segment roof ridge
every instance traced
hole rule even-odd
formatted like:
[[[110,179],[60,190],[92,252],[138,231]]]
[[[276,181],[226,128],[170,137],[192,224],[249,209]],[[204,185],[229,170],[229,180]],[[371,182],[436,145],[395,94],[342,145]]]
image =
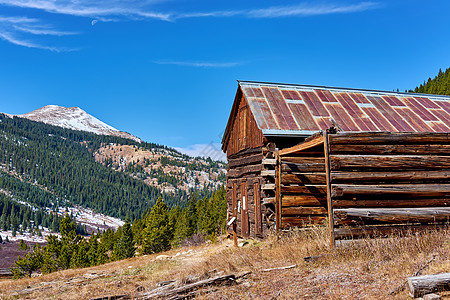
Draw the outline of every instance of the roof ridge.
[[[239,85],[245,84],[254,85],[266,85],[281,87],[285,86],[286,87],[308,88],[317,89],[335,90],[344,91],[350,91],[354,92],[356,91],[368,93],[374,93],[402,95],[408,95],[416,97],[420,97],[424,96],[428,98],[437,98],[450,99],[450,95],[440,95],[432,94],[414,93],[402,92],[378,90],[369,89],[351,88],[338,87],[315,85],[298,84],[286,83],[280,83],[259,81],[255,81],[237,80]]]

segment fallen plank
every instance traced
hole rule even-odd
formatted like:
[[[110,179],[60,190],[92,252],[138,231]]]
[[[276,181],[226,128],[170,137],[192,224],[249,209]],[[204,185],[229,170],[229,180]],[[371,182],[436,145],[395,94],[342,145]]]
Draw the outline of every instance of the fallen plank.
[[[426,294],[428,294],[440,291],[446,291],[450,290],[450,273],[443,273],[441,274],[429,275],[417,276],[408,278],[408,284],[411,296],[416,298]]]
[[[283,266],[285,267],[279,267],[264,269],[261,271],[265,272],[269,272],[275,270],[282,270],[291,269],[297,267],[297,264],[293,264],[295,265]]]

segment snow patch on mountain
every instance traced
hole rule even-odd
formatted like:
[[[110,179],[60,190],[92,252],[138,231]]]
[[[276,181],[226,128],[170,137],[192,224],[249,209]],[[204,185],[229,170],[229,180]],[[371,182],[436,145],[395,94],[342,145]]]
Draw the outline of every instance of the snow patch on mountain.
[[[44,123],[69,129],[91,132],[96,134],[117,136],[134,140],[138,142],[142,142],[142,140],[126,132],[123,132],[109,125],[90,115],[80,108],[76,107],[64,107],[56,105],[48,105],[31,112],[16,116]]]

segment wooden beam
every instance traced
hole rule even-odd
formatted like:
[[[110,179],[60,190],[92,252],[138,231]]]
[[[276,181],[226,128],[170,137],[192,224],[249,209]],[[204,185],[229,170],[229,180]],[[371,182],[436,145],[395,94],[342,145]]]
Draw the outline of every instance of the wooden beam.
[[[281,192],[283,195],[286,194],[302,194],[321,195],[325,195],[327,194],[326,185],[304,185],[300,186],[281,186]]]
[[[270,204],[276,204],[276,202],[275,197],[268,197],[261,199],[263,200],[263,204],[265,205]]]
[[[293,217],[282,217],[282,224],[283,228],[294,226],[306,227],[308,226],[317,225],[321,224],[320,225],[324,224],[327,219],[327,217],[323,215],[317,215],[313,216]]]
[[[421,185],[415,184],[375,185],[362,185],[340,184],[334,184],[332,188],[332,192],[331,194],[333,198],[360,195],[369,195],[373,196],[382,195],[382,196],[393,195],[405,197],[450,197],[450,184],[425,184]]]
[[[282,160],[282,172],[285,173],[293,173],[295,174],[309,172],[325,172],[325,165],[323,161],[320,163],[284,163]]]
[[[276,165],[276,159],[262,159],[262,164],[265,165]]]
[[[428,199],[430,198],[416,199],[384,199],[381,197],[378,199],[333,199],[333,208],[378,208],[382,207],[389,208],[396,208],[427,207],[440,207],[450,206],[450,198],[436,198]]]
[[[407,171],[401,170],[394,172],[389,171],[381,172],[355,172],[335,171],[331,173],[332,181],[335,182],[344,182],[351,181],[349,182],[371,181],[378,182],[378,183],[386,181],[434,181],[445,180],[445,181],[450,179],[450,168],[449,170],[421,171]]]
[[[445,222],[450,220],[450,207],[439,207],[431,208],[428,207],[424,208],[367,208],[359,208],[337,209],[334,210],[334,216],[336,224],[354,224],[360,221],[365,224],[372,221],[391,223],[426,223]]]
[[[326,182],[326,174],[324,173],[302,173],[300,174],[282,174],[282,176],[281,180],[282,184],[325,184]]]
[[[327,200],[325,195],[320,196],[304,195],[283,195],[282,198],[282,206],[284,207],[295,206],[322,206],[326,207],[327,205]]]
[[[433,169],[450,169],[450,156],[434,156],[412,155],[398,155],[394,156],[374,155],[333,155],[331,158],[331,168],[333,171],[348,168],[352,169],[356,168],[371,169],[400,169],[404,170],[413,169],[424,169],[428,170]]]
[[[396,144],[411,144],[415,143],[426,144],[450,144],[450,133],[438,133],[434,132],[430,133],[405,133],[383,132],[362,132],[358,133],[346,132],[340,132],[342,133],[335,134],[330,137],[330,145],[339,144],[385,144],[389,143]]]
[[[328,220],[330,240],[330,246],[332,250],[335,246],[334,223],[333,203],[332,200],[332,188],[331,169],[330,156],[329,151],[330,153],[329,134],[327,129],[323,134],[324,144],[325,167],[326,175],[326,188],[327,202]]]
[[[260,162],[264,159],[263,158],[262,152],[257,154],[249,156],[236,158],[234,159],[228,159],[228,166],[231,168],[239,167],[248,165],[262,163]]]
[[[276,186],[276,184],[272,184],[274,183],[270,184],[263,184],[261,188],[263,189],[261,190],[275,190]]]
[[[280,156],[283,156],[306,150],[323,144],[323,139],[322,135],[318,135],[313,138],[300,144],[296,145],[292,147],[283,149],[279,151]]]
[[[299,207],[282,207],[281,212],[282,210],[282,216],[293,215],[322,215],[327,214],[327,209],[323,207],[309,207],[301,206]]]
[[[276,220],[276,230],[278,231],[280,230],[282,225],[281,212],[281,199],[282,201],[281,194],[281,164],[280,160],[279,149],[277,148],[275,149],[276,169],[276,176],[275,180],[276,184],[275,194],[276,202],[275,208]]]
[[[330,154],[359,154],[363,153],[367,154],[402,155],[422,155],[441,154],[450,153],[450,145],[444,144],[404,144],[382,145],[370,144],[372,145],[360,144],[338,144],[330,146]]]
[[[261,176],[266,176],[275,177],[276,175],[275,170],[261,170]]]

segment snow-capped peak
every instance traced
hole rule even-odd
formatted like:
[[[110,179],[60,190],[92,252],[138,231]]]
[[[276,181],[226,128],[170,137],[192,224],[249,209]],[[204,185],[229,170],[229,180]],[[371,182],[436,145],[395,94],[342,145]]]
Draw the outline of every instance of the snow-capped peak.
[[[122,132],[90,115],[80,108],[78,107],[64,107],[56,105],[48,105],[34,111],[21,115],[16,116],[52,125],[70,129],[90,132],[98,134],[117,136],[130,139],[141,142],[142,140],[126,132]]]

